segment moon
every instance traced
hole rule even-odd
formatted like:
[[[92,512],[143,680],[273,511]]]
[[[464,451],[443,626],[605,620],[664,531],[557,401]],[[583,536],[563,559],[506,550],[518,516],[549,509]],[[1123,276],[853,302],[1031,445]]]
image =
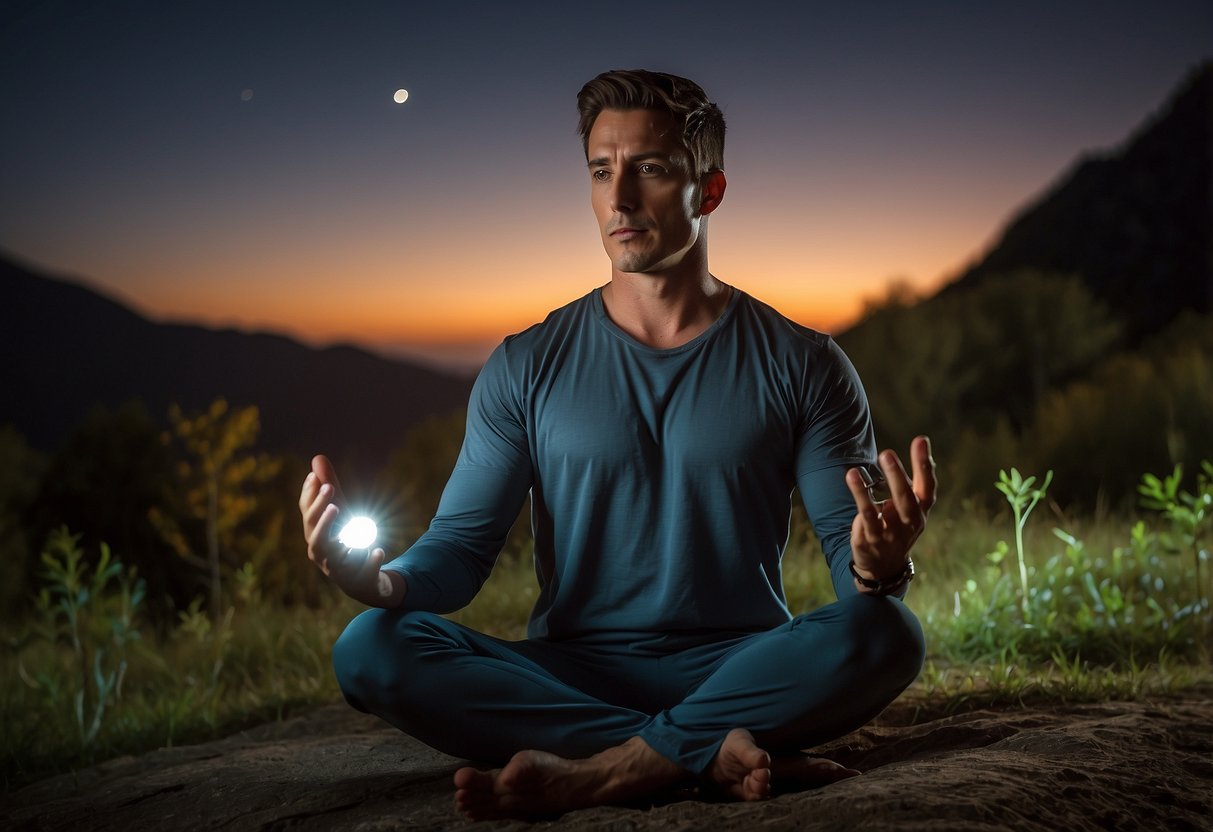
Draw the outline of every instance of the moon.
[[[394,101],[399,104],[405,103],[409,96],[409,92],[405,89],[398,89],[393,96]]]

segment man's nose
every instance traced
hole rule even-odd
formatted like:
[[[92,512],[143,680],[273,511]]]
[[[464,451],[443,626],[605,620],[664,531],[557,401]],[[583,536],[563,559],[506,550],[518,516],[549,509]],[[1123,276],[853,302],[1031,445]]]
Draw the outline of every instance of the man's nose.
[[[636,185],[634,178],[626,174],[621,174],[614,177],[611,182],[610,207],[614,213],[628,213],[635,209],[637,200]]]

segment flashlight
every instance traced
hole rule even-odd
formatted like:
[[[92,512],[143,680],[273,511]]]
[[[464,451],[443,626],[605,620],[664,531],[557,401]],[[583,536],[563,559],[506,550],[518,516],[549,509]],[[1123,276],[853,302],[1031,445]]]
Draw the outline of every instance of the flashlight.
[[[351,518],[341,526],[336,535],[336,540],[349,549],[353,550],[370,549],[375,542],[377,535],[377,527],[375,523],[370,517],[359,515]]]

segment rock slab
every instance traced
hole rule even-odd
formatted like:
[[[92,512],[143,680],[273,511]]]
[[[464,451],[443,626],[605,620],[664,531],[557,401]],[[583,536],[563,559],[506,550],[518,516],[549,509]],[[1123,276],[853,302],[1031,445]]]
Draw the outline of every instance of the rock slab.
[[[821,748],[819,752],[866,774],[815,790],[751,804],[714,803],[687,792],[664,796],[657,804],[585,809],[545,822],[498,821],[475,824],[480,829],[683,830],[1003,830],[1213,829],[1213,699],[1192,693],[1182,698],[1148,702],[1032,706],[1006,710],[981,710],[911,722],[904,705],[867,727]],[[0,828],[37,832],[166,829],[188,832],[207,830],[452,830],[471,826],[453,811],[451,775],[462,762],[432,750],[373,718],[336,705],[214,742],[113,760],[93,768],[34,784],[2,800]]]

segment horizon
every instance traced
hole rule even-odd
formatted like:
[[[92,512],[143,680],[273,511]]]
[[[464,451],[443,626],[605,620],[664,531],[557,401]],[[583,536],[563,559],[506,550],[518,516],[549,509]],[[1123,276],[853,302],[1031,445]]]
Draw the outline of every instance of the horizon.
[[[580,83],[609,66],[646,65],[693,77],[726,110],[728,197],[711,222],[712,271],[806,325],[836,334],[895,279],[931,294],[987,251],[1011,218],[1054,186],[1081,158],[1115,149],[1158,113],[1188,74],[1213,53],[1213,14],[1200,2],[1171,2],[1149,11],[1088,5],[994,4],[978,9],[922,9],[906,21],[879,2],[855,11],[773,8],[769,15],[708,2],[693,21],[669,5],[645,11],[650,27],[591,38],[597,17],[553,3],[532,4],[523,15],[466,3],[444,10],[374,2],[349,11],[270,4],[253,9],[222,3],[173,7],[129,0],[104,8],[33,6],[4,21],[1,85],[14,111],[0,148],[0,247],[37,270],[95,287],[153,320],[283,334],[312,345],[352,343],[382,355],[472,372],[502,338],[605,282],[610,273],[589,207],[573,102]],[[731,39],[707,60],[696,47],[724,29]]]

